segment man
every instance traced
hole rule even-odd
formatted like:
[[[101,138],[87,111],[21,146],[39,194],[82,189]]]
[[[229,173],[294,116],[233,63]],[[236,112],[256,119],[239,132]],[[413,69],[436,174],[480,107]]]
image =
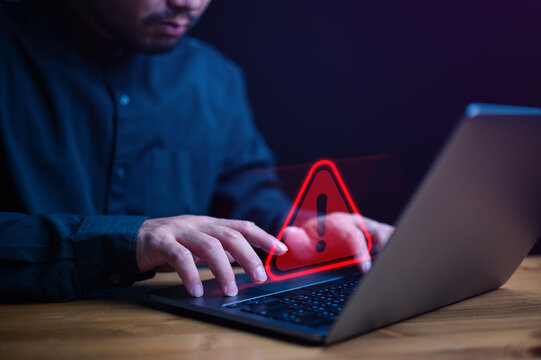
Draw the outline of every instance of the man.
[[[230,262],[236,260],[254,282],[267,279],[262,263],[252,247],[268,252],[275,246],[283,254],[288,248],[266,232],[276,233],[289,206],[273,174],[249,170],[272,165],[272,155],[252,122],[241,73],[237,66],[209,46],[184,35],[206,8],[210,0],[22,0],[3,3],[0,13],[0,78],[1,172],[6,183],[1,189],[0,253],[1,298],[5,300],[40,300],[59,301],[77,298],[103,288],[128,285],[152,275],[152,271],[175,270],[192,296],[202,296],[204,291],[195,265],[207,263],[225,295],[232,296],[238,292]],[[392,229],[375,222],[368,222],[376,241],[382,244]]]

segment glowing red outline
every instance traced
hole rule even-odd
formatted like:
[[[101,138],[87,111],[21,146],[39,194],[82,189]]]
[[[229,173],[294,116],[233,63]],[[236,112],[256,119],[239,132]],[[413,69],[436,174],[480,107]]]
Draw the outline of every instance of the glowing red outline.
[[[270,264],[272,258],[276,250],[276,246],[273,247],[268,256],[265,263],[265,267],[268,275],[272,280],[283,280],[295,277],[332,269],[360,262],[368,253],[369,255],[372,245],[372,239],[363,222],[362,217],[354,203],[351,196],[334,163],[329,160],[319,160],[311,168],[303,183],[283,225],[277,237],[280,242],[282,239],[285,229],[290,221],[315,171],[320,167],[325,166],[329,166],[336,177],[338,183],[346,198],[346,199],[354,213],[352,215],[357,216],[362,231],[367,241],[367,249],[364,255],[351,259],[336,263],[288,274],[284,275],[277,275],[272,272]]]

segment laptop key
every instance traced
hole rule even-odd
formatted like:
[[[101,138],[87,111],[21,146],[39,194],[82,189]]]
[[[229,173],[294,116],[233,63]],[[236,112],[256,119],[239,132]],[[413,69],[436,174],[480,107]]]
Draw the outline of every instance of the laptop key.
[[[272,310],[277,311],[282,308],[283,308],[283,304],[277,303],[258,303],[260,304],[252,305],[248,305],[240,309],[241,311],[251,313],[256,313],[260,312],[264,310],[266,311],[270,311]]]

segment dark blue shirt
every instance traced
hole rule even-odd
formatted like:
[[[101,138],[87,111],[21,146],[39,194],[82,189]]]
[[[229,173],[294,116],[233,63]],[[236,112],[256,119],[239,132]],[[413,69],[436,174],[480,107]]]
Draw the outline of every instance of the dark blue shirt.
[[[96,34],[62,1],[37,1],[28,4],[14,3],[0,5],[0,166],[3,184],[0,190],[0,297],[5,300],[65,300],[80,297],[98,289],[131,284],[141,278],[135,262],[135,237],[144,219],[185,214],[200,214],[252,220],[268,231],[276,231],[289,204],[281,192],[273,172],[251,170],[272,165],[271,153],[253,123],[242,74],[238,67],[214,49],[198,40],[184,36],[170,53],[155,55],[134,53],[107,42]]]

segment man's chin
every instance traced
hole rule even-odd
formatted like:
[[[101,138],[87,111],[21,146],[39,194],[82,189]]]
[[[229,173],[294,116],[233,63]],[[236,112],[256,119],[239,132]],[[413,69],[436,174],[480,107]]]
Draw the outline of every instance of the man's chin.
[[[144,41],[133,41],[127,44],[126,45],[134,51],[149,54],[156,54],[165,53],[169,52],[174,49],[178,42],[181,37],[154,37]]]

